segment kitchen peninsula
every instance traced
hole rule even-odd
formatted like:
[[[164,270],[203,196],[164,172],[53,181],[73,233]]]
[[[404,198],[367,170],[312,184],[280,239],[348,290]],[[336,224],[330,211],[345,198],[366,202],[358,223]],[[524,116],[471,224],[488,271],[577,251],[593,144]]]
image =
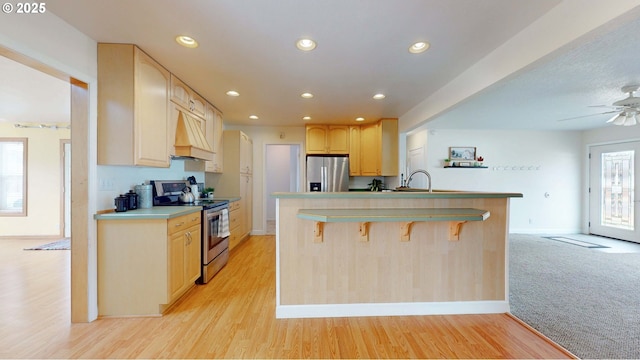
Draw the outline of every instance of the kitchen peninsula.
[[[283,318],[488,313],[509,313],[508,284],[508,223],[510,198],[523,197],[518,193],[469,192],[448,191],[417,192],[273,193],[277,200],[276,317]]]

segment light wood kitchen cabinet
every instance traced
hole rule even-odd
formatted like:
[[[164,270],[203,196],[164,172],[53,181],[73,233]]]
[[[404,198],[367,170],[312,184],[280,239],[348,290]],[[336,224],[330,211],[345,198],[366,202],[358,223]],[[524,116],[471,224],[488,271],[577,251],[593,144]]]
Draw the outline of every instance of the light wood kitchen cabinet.
[[[349,142],[349,170],[350,176],[361,176],[361,171],[360,148],[361,147],[360,140],[361,136],[360,131],[360,126],[349,126],[349,133],[350,137]]]
[[[130,165],[160,167],[170,167],[169,149],[173,142],[169,137],[169,118],[170,114],[169,99],[171,75],[168,71],[137,47],[129,44],[107,44],[99,43],[98,48],[98,116],[97,129],[98,165]]]
[[[142,219],[98,220],[97,224],[98,244],[98,311],[100,316],[160,315],[172,304],[192,287],[200,276],[201,245],[200,240],[201,213],[198,211],[169,219]]]
[[[205,172],[219,173],[223,172],[223,155],[224,151],[223,146],[223,125],[222,114],[217,109],[210,105],[208,106],[207,131],[207,138],[211,140],[211,145],[214,151],[213,160],[205,162]]]
[[[240,226],[243,216],[244,216],[241,211],[240,201],[234,201],[229,203],[229,225],[230,229],[229,246],[229,250],[232,250],[240,241],[242,239]]]
[[[200,270],[201,247],[200,240],[201,236],[200,217],[200,213],[195,213],[168,220],[169,251],[169,259],[168,263],[169,283],[169,297],[171,302],[176,299],[193,285],[200,276],[201,268]]]
[[[224,151],[224,172],[220,174],[205,174],[205,185],[215,188],[216,197],[239,198],[239,200],[230,204],[230,229],[232,233],[230,240],[230,249],[249,236],[252,229],[252,195],[253,181],[252,174],[253,144],[251,138],[243,132],[238,130],[226,130],[223,137]],[[237,226],[237,232],[231,229]]]
[[[240,174],[253,174],[253,143],[251,139],[244,133],[240,131],[240,146],[239,144],[240,152]]]
[[[360,130],[360,176],[398,176],[398,132],[397,119],[380,119],[376,124],[361,125]]]
[[[306,125],[306,154],[349,154],[349,136],[350,138],[349,126],[337,125]]]
[[[206,113],[206,100],[173,74],[171,76],[171,101],[183,107],[195,115],[205,119]]]
[[[242,208],[241,216],[242,216],[240,224],[240,234],[241,238],[247,237],[250,233],[252,228],[252,219],[253,199],[252,192],[253,184],[253,180],[252,175],[248,174],[241,174],[240,178],[241,186],[241,190],[240,195],[241,199],[240,203]]]
[[[360,175],[365,176],[371,176],[380,175],[381,170],[381,158],[378,154],[380,150],[380,127],[378,123],[362,125],[360,131],[360,152],[361,156],[360,161]]]

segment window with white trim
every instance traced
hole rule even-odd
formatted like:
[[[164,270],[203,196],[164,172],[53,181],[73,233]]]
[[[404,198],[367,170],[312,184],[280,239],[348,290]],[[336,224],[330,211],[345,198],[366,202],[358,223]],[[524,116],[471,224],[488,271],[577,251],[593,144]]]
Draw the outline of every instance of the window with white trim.
[[[27,138],[0,138],[0,216],[26,216],[27,182]]]

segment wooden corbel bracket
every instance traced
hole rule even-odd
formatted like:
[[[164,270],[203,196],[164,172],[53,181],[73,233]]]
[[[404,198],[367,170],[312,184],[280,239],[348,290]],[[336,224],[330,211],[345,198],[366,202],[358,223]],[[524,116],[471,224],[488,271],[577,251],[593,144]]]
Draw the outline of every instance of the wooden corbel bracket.
[[[360,240],[362,242],[368,242],[369,240],[369,227],[370,223],[368,222],[360,222],[359,228]]]
[[[323,241],[323,228],[325,223],[323,222],[318,222],[315,222],[314,233],[314,243],[322,243]]]
[[[401,229],[400,236],[401,234],[400,241],[402,242],[406,242],[410,241],[410,238],[411,228],[414,222],[412,221],[408,221],[410,222],[405,222],[401,224]]]
[[[450,224],[449,229],[449,241],[457,241],[459,240],[459,236],[462,228],[462,225],[468,221],[450,221],[449,224]]]

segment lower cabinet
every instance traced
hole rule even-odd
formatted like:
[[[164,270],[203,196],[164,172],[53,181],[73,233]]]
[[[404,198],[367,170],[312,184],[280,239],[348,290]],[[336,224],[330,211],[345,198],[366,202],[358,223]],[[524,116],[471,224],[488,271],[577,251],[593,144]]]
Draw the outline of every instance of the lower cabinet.
[[[244,217],[240,201],[234,201],[229,204],[229,224],[230,230],[229,247],[229,251],[239,244],[243,237],[241,233],[241,222]]]
[[[201,234],[200,221],[195,224],[189,221],[192,219],[187,215],[182,217],[169,220],[168,234],[169,232],[168,249],[169,297],[171,301],[176,299],[192,286],[196,280],[200,277],[200,256],[201,246],[200,242]]]
[[[141,316],[160,315],[172,304],[194,285],[200,274],[201,244],[200,211],[169,219],[130,219],[98,220],[98,312],[100,316]]]

